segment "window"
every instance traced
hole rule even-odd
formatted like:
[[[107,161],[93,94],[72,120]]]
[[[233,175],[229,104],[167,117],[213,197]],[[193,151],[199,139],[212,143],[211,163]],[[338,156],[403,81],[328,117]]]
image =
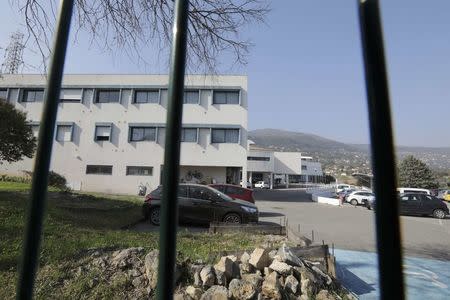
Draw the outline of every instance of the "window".
[[[183,128],[181,132],[181,142],[197,142],[197,129],[195,128]]]
[[[31,124],[30,126],[34,137],[37,138],[38,138],[39,132],[39,125],[37,124]]]
[[[147,166],[127,166],[126,169],[126,175],[146,176],[152,176],[152,173],[153,167]]]
[[[22,102],[32,102],[43,101],[44,94],[44,90],[42,89],[26,89],[23,91]]]
[[[239,141],[239,129],[212,129],[212,143],[238,143]]]
[[[227,186],[226,189],[226,194],[239,195],[243,195],[245,191],[244,189],[237,187],[231,186]]]
[[[183,104],[198,104],[199,102],[199,91],[197,90],[193,90],[189,91],[190,90],[184,92]]]
[[[301,168],[303,170],[307,170],[307,166],[306,165],[302,165]]]
[[[270,161],[270,157],[259,157],[253,156],[249,156],[248,155],[247,160],[252,161]]]
[[[98,90],[97,93],[96,99],[96,103],[109,103],[120,102],[120,90],[116,89],[118,90]]]
[[[94,140],[97,141],[110,141],[111,137],[111,133],[112,129],[111,125],[96,125],[95,130],[95,135]]]
[[[82,98],[82,89],[80,88],[65,88],[60,90],[60,102],[81,102]]]
[[[217,198],[215,194],[211,191],[203,187],[191,186],[190,189],[190,198],[206,200],[210,200],[209,201],[213,200]]]
[[[154,127],[131,127],[130,132],[130,141],[156,141],[156,128]]]
[[[7,89],[0,89],[0,100],[7,100]]]
[[[111,165],[87,165],[86,170],[86,174],[108,175],[112,175],[112,170],[113,166]]]
[[[135,92],[134,103],[159,103],[160,94],[159,90],[138,90]]]
[[[239,91],[214,91],[213,94],[213,104],[239,104]]]
[[[56,132],[56,140],[60,142],[72,141],[73,125],[57,125]]]

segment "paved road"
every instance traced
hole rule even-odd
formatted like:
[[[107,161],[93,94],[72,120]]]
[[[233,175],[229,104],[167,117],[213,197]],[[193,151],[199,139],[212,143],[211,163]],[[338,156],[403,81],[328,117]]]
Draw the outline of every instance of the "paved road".
[[[324,240],[329,244],[334,243],[336,248],[350,250],[376,252],[374,213],[363,207],[354,207],[349,204],[339,207],[311,202],[308,195],[302,190],[256,190],[255,194],[256,202],[260,210],[261,220],[266,221],[278,222],[286,216],[290,227],[296,230],[300,224],[300,232],[310,238],[314,229],[315,242]],[[444,260],[450,260],[450,218],[442,220],[431,218],[402,216],[401,219],[404,250],[406,255]]]

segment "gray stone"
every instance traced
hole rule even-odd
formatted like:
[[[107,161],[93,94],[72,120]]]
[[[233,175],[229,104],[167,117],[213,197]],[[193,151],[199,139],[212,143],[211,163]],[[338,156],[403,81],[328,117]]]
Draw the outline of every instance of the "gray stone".
[[[229,281],[225,275],[226,274],[220,271],[216,270],[215,269],[216,281],[218,285],[228,286],[227,285],[227,284]]]
[[[298,290],[299,281],[292,275],[290,275],[286,277],[284,286],[286,291],[290,292],[288,293],[296,294]]]
[[[194,300],[199,300],[201,297],[202,293],[202,289],[195,287],[191,285],[186,288],[186,294],[192,298]]]
[[[228,292],[227,288],[219,285],[213,285],[201,296],[200,300],[228,300]]]
[[[215,276],[213,267],[209,265],[203,267],[200,273],[200,277],[202,281],[203,286],[208,287],[213,286],[215,282]]]
[[[336,300],[336,297],[331,294],[331,293],[326,290],[322,290],[316,295],[315,299],[318,300]]]
[[[228,289],[228,294],[231,299],[238,300],[249,300],[253,299],[256,293],[256,290],[254,286],[249,282],[237,279],[233,279],[230,283]]]
[[[282,261],[292,266],[294,266],[303,267],[304,265],[303,261],[298,257],[294,254],[292,252],[286,245],[287,244],[283,244],[278,250],[277,255],[280,259]]]
[[[142,276],[138,277],[137,277],[132,280],[132,285],[137,288],[142,287],[146,284],[146,279]]]
[[[130,260],[137,255],[142,254],[144,250],[142,247],[138,247],[140,248],[131,248],[120,250],[113,252],[111,259],[111,264],[116,267],[122,268],[126,268],[127,267],[131,264]]]
[[[247,262],[245,263],[243,263],[239,264],[239,268],[241,276],[242,276],[242,274],[252,273],[254,268],[254,267]]]
[[[228,258],[233,262],[237,262],[238,259],[237,258],[235,255],[228,255],[227,258]]]
[[[217,271],[224,273],[227,278],[230,279],[233,277],[233,261],[228,257],[224,257],[226,256],[222,257],[216,265],[213,266],[217,273]]]
[[[292,266],[291,266],[286,263],[275,260],[274,260],[268,268],[284,276],[290,275],[292,272]]]
[[[263,282],[262,287],[262,296],[269,299],[273,299],[278,300],[282,299],[280,288],[281,288],[281,284],[280,284],[278,275],[276,272],[272,272],[272,273],[266,276]]]
[[[332,282],[332,280],[330,276],[326,274],[321,270],[317,267],[315,266],[313,266],[311,267],[313,271],[314,271],[319,275],[320,275],[327,285],[330,285]]]
[[[196,287],[202,286],[202,281],[200,276],[200,272],[198,271],[199,272],[195,272],[193,277],[194,279],[194,286],[198,286]]]
[[[273,260],[277,253],[277,250],[271,250],[269,253],[269,257]]]
[[[158,258],[159,252],[158,250],[152,250],[146,255],[145,260],[145,270],[148,281],[151,289],[155,289],[157,284],[158,270],[159,256]]]
[[[244,252],[241,256],[240,260],[242,264],[243,263],[248,263],[250,259],[250,255],[246,252]]]
[[[257,274],[243,274],[241,279],[247,282],[248,282],[254,286],[255,290],[261,291],[261,284],[263,281],[263,277]]]
[[[131,277],[137,277],[142,275],[142,273],[137,269],[132,269],[128,271],[128,275]]]
[[[257,269],[262,270],[270,264],[271,260],[269,256],[270,249],[257,248],[251,253],[249,263],[255,267]]]
[[[190,297],[182,293],[176,293],[173,295],[173,299],[176,300],[192,300],[189,298]]]

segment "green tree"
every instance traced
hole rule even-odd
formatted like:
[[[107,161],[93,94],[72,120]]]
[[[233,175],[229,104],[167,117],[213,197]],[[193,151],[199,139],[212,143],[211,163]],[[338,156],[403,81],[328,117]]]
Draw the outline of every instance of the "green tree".
[[[0,100],[0,164],[2,161],[13,162],[21,160],[24,156],[30,158],[33,156],[36,146],[36,139],[33,135],[32,128],[26,123],[26,113],[19,111],[12,105],[1,99]]]
[[[438,181],[432,171],[425,163],[411,155],[404,158],[401,162],[398,168],[399,186],[405,187],[409,187],[431,189],[435,189],[439,187]]]

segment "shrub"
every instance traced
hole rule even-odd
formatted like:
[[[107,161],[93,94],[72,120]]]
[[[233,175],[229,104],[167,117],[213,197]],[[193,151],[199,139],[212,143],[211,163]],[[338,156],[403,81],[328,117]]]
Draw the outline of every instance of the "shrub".
[[[55,172],[51,171],[49,172],[48,185],[51,186],[58,188],[62,190],[66,190],[67,188],[67,181],[65,177]]]

